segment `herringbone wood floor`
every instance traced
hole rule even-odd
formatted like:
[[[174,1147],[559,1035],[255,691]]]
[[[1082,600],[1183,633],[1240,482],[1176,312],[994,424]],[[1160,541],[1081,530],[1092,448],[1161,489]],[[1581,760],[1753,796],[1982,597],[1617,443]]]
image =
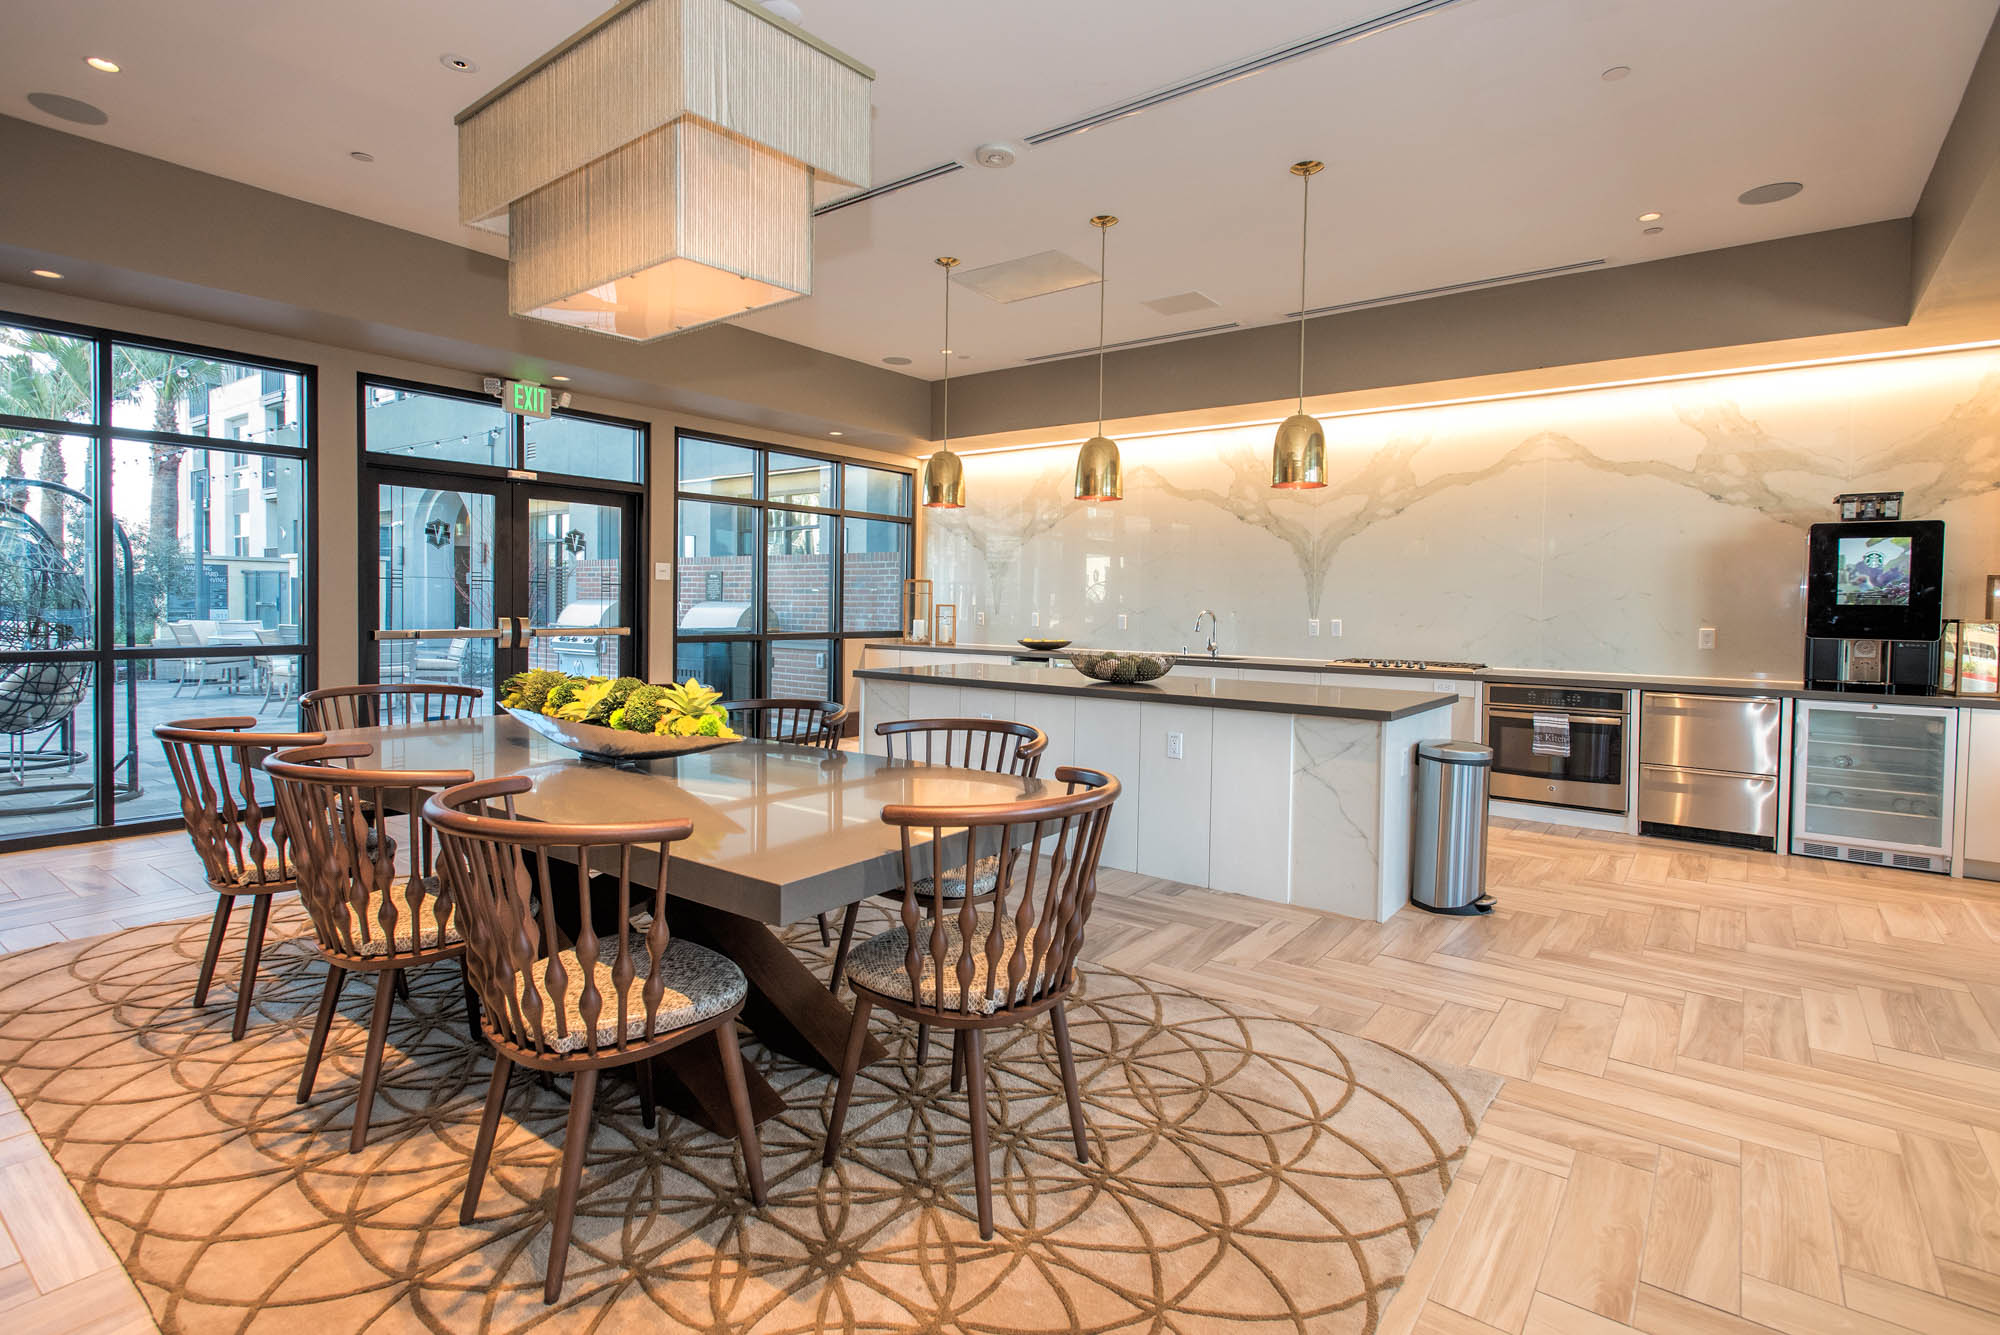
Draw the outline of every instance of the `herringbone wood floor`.
[[[1703,1335],[1940,1335],[2000,1331],[2000,885],[1517,825],[1495,829],[1491,873],[1502,908],[1488,920],[1438,919],[1409,910],[1381,926],[1114,873],[1104,875],[1089,952],[1101,961],[1212,994],[1315,1019],[1436,1058],[1484,1067],[1511,1077],[1383,1329],[1390,1335],[1598,1335],[1630,1329]],[[16,1329],[50,1332],[151,1330],[144,1309],[10,1100],[0,1100],[1,1295]],[[207,910],[186,844],[164,836],[0,859],[0,944],[18,945]]]

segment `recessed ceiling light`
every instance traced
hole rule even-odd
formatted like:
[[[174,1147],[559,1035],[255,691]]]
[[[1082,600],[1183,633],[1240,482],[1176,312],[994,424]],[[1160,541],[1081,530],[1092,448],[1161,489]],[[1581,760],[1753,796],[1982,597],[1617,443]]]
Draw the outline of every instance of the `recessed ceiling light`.
[[[844,436],[844,432],[837,430],[832,430],[828,432],[829,436],[836,437]]]
[[[85,58],[84,62],[91,68],[100,72],[115,74],[120,72],[121,67],[115,62],[99,56],[91,56]]]
[[[906,356],[887,356],[881,359],[884,364],[895,366],[904,366],[912,364],[912,359]]]
[[[102,109],[81,100],[50,92],[32,92],[25,97],[28,102],[42,112],[58,119],[81,125],[96,126],[106,124],[110,118]]]
[[[365,163],[371,163],[376,160],[373,154],[365,151],[357,150],[349,152],[350,158],[358,162]]]
[[[1600,75],[1601,80],[1608,82],[1615,82],[1625,79],[1632,72],[1631,67],[1623,65],[1617,65],[1606,69]]]
[[[38,268],[30,271],[33,276],[46,279],[59,280],[65,276],[61,273],[50,269]]]
[[[561,382],[566,383],[571,379],[568,375],[558,374],[554,374],[549,378],[554,382]]]
[[[1648,235],[1656,235],[1664,232],[1664,228],[1656,225],[1647,227],[1643,229],[1643,234]]]
[[[1804,187],[1801,183],[1793,181],[1781,181],[1758,186],[1745,191],[1738,196],[1738,202],[1747,205],[1760,205],[1782,201],[1801,193]]]
[[[445,53],[439,56],[439,63],[444,67],[457,73],[476,73],[479,68],[478,64],[470,59],[453,53]]]
[[[1637,220],[1643,223],[1651,223],[1660,220],[1663,215],[1658,211],[1648,211],[1638,215]]]

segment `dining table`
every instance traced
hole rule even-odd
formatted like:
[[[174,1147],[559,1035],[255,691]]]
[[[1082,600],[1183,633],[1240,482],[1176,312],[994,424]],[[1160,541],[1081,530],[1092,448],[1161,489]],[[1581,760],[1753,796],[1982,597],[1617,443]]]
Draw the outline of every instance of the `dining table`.
[[[671,847],[669,931],[732,958],[749,983],[741,1021],[767,1049],[831,1074],[839,1071],[853,1016],[847,1005],[778,932],[896,887],[903,881],[901,833],[879,819],[886,805],[975,806],[1017,802],[1061,791],[1046,780],[896,760],[857,752],[747,739],[697,753],[615,764],[580,757],[508,714],[329,731],[327,741],[370,744],[381,769],[470,771],[477,779],[524,775],[534,786],[514,799],[518,818],[591,824],[689,819],[694,832]],[[706,1043],[672,1049],[655,1062],[661,1100],[718,1134],[735,1134],[719,1059]],[[760,1123],[783,1110],[783,1100],[752,1064],[747,1066],[753,1112]],[[863,1052],[863,1065],[883,1060],[887,1050],[870,1036]]]

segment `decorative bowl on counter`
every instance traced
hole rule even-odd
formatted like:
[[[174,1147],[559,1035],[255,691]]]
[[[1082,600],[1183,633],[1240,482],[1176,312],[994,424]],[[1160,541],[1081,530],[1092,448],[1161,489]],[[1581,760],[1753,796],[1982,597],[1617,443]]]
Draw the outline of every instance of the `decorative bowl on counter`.
[[[1040,651],[1054,651],[1065,647],[1070,644],[1071,640],[1064,638],[1022,638],[1016,642],[1031,650]]]
[[[1069,661],[1074,668],[1095,679],[1114,684],[1133,684],[1149,682],[1164,676],[1174,666],[1175,658],[1170,654],[1086,650],[1069,654]]]
[[[509,708],[505,711],[540,735],[588,758],[612,762],[630,762],[698,753],[733,744],[742,739],[699,736],[672,736],[618,729],[548,716],[536,711]]]

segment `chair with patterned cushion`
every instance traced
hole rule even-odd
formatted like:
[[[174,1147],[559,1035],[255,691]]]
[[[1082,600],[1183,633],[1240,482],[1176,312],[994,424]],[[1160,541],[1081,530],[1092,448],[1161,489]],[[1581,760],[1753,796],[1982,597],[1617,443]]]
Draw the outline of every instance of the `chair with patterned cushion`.
[[[205,1007],[233,907],[241,897],[252,901],[241,980],[238,986],[231,1032],[233,1040],[244,1037],[273,896],[296,888],[291,844],[258,764],[272,751],[323,743],[320,733],[257,733],[258,719],[246,716],[183,719],[155,727],[179,793],[185,825],[218,900],[192,1004]]]
[[[861,943],[846,962],[846,976],[855,996],[855,1010],[822,1158],[832,1167],[865,1043],[870,1012],[875,1007],[954,1032],[954,1089],[963,1070],[970,1103],[971,1145],[982,1239],[993,1233],[983,1032],[1049,1013],[1077,1156],[1087,1164],[1089,1152],[1064,1003],[1074,985],[1077,960],[1096,889],[1096,866],[1120,783],[1102,772],[1063,766],[1054,777],[1068,791],[1010,804],[954,808],[890,805],[881,820],[900,831],[903,885],[928,889],[902,897],[898,925]],[[978,882],[981,864],[990,860],[994,875],[991,897],[948,896],[942,888],[952,879]],[[933,872],[935,858],[947,858],[944,872]]]
[[[533,788],[527,777],[511,776],[454,787],[428,799],[423,816],[439,837],[439,866],[463,909],[470,975],[483,1003],[484,1031],[495,1051],[491,1083],[461,1205],[461,1223],[473,1222],[513,1066],[574,1077],[558,1178],[544,1299],[553,1304],[560,1294],[599,1076],[606,1069],[636,1066],[646,1125],[652,1125],[653,1058],[709,1034],[718,1048],[751,1196],[760,1206],[766,1199],[759,1146],[734,1024],[747,996],[746,978],[731,959],[672,935],[668,927],[672,846],[694,832],[689,820],[597,825],[544,823],[517,818],[514,797]],[[617,933],[600,937],[593,925],[590,898],[615,896]],[[605,869],[592,878],[563,873],[585,867]]]
[[[1034,778],[1049,740],[1043,731],[1025,723],[986,719],[913,719],[878,723],[874,731],[884,739],[885,755],[893,761],[974,769]],[[828,985],[837,993],[852,945],[860,907],[858,902],[847,905]],[[982,899],[990,894],[995,868],[988,864],[975,868],[973,894]],[[921,1066],[928,1058],[928,1027],[920,1024],[916,1060]],[[964,895],[964,883],[947,873],[944,896],[954,900]],[[899,902],[904,895],[900,888],[887,891],[882,898]]]
[[[292,748],[266,757],[262,766],[273,780],[281,814],[293,841],[299,888],[328,971],[298,1093],[298,1103],[309,1102],[341,989],[349,973],[373,973],[377,985],[350,1141],[352,1153],[365,1146],[383,1056],[393,997],[405,969],[452,959],[465,969],[462,923],[454,902],[433,872],[433,838],[418,814],[427,794],[472,779],[470,772],[369,770],[354,764],[372,755],[373,747],[355,742]],[[471,1032],[479,1033],[477,1002],[469,978],[462,975]],[[409,865],[399,869],[399,850]]]
[[[366,727],[402,726],[474,717],[485,694],[479,687],[434,683],[419,685],[365,685],[317,688],[299,697],[306,724],[323,732]]]

